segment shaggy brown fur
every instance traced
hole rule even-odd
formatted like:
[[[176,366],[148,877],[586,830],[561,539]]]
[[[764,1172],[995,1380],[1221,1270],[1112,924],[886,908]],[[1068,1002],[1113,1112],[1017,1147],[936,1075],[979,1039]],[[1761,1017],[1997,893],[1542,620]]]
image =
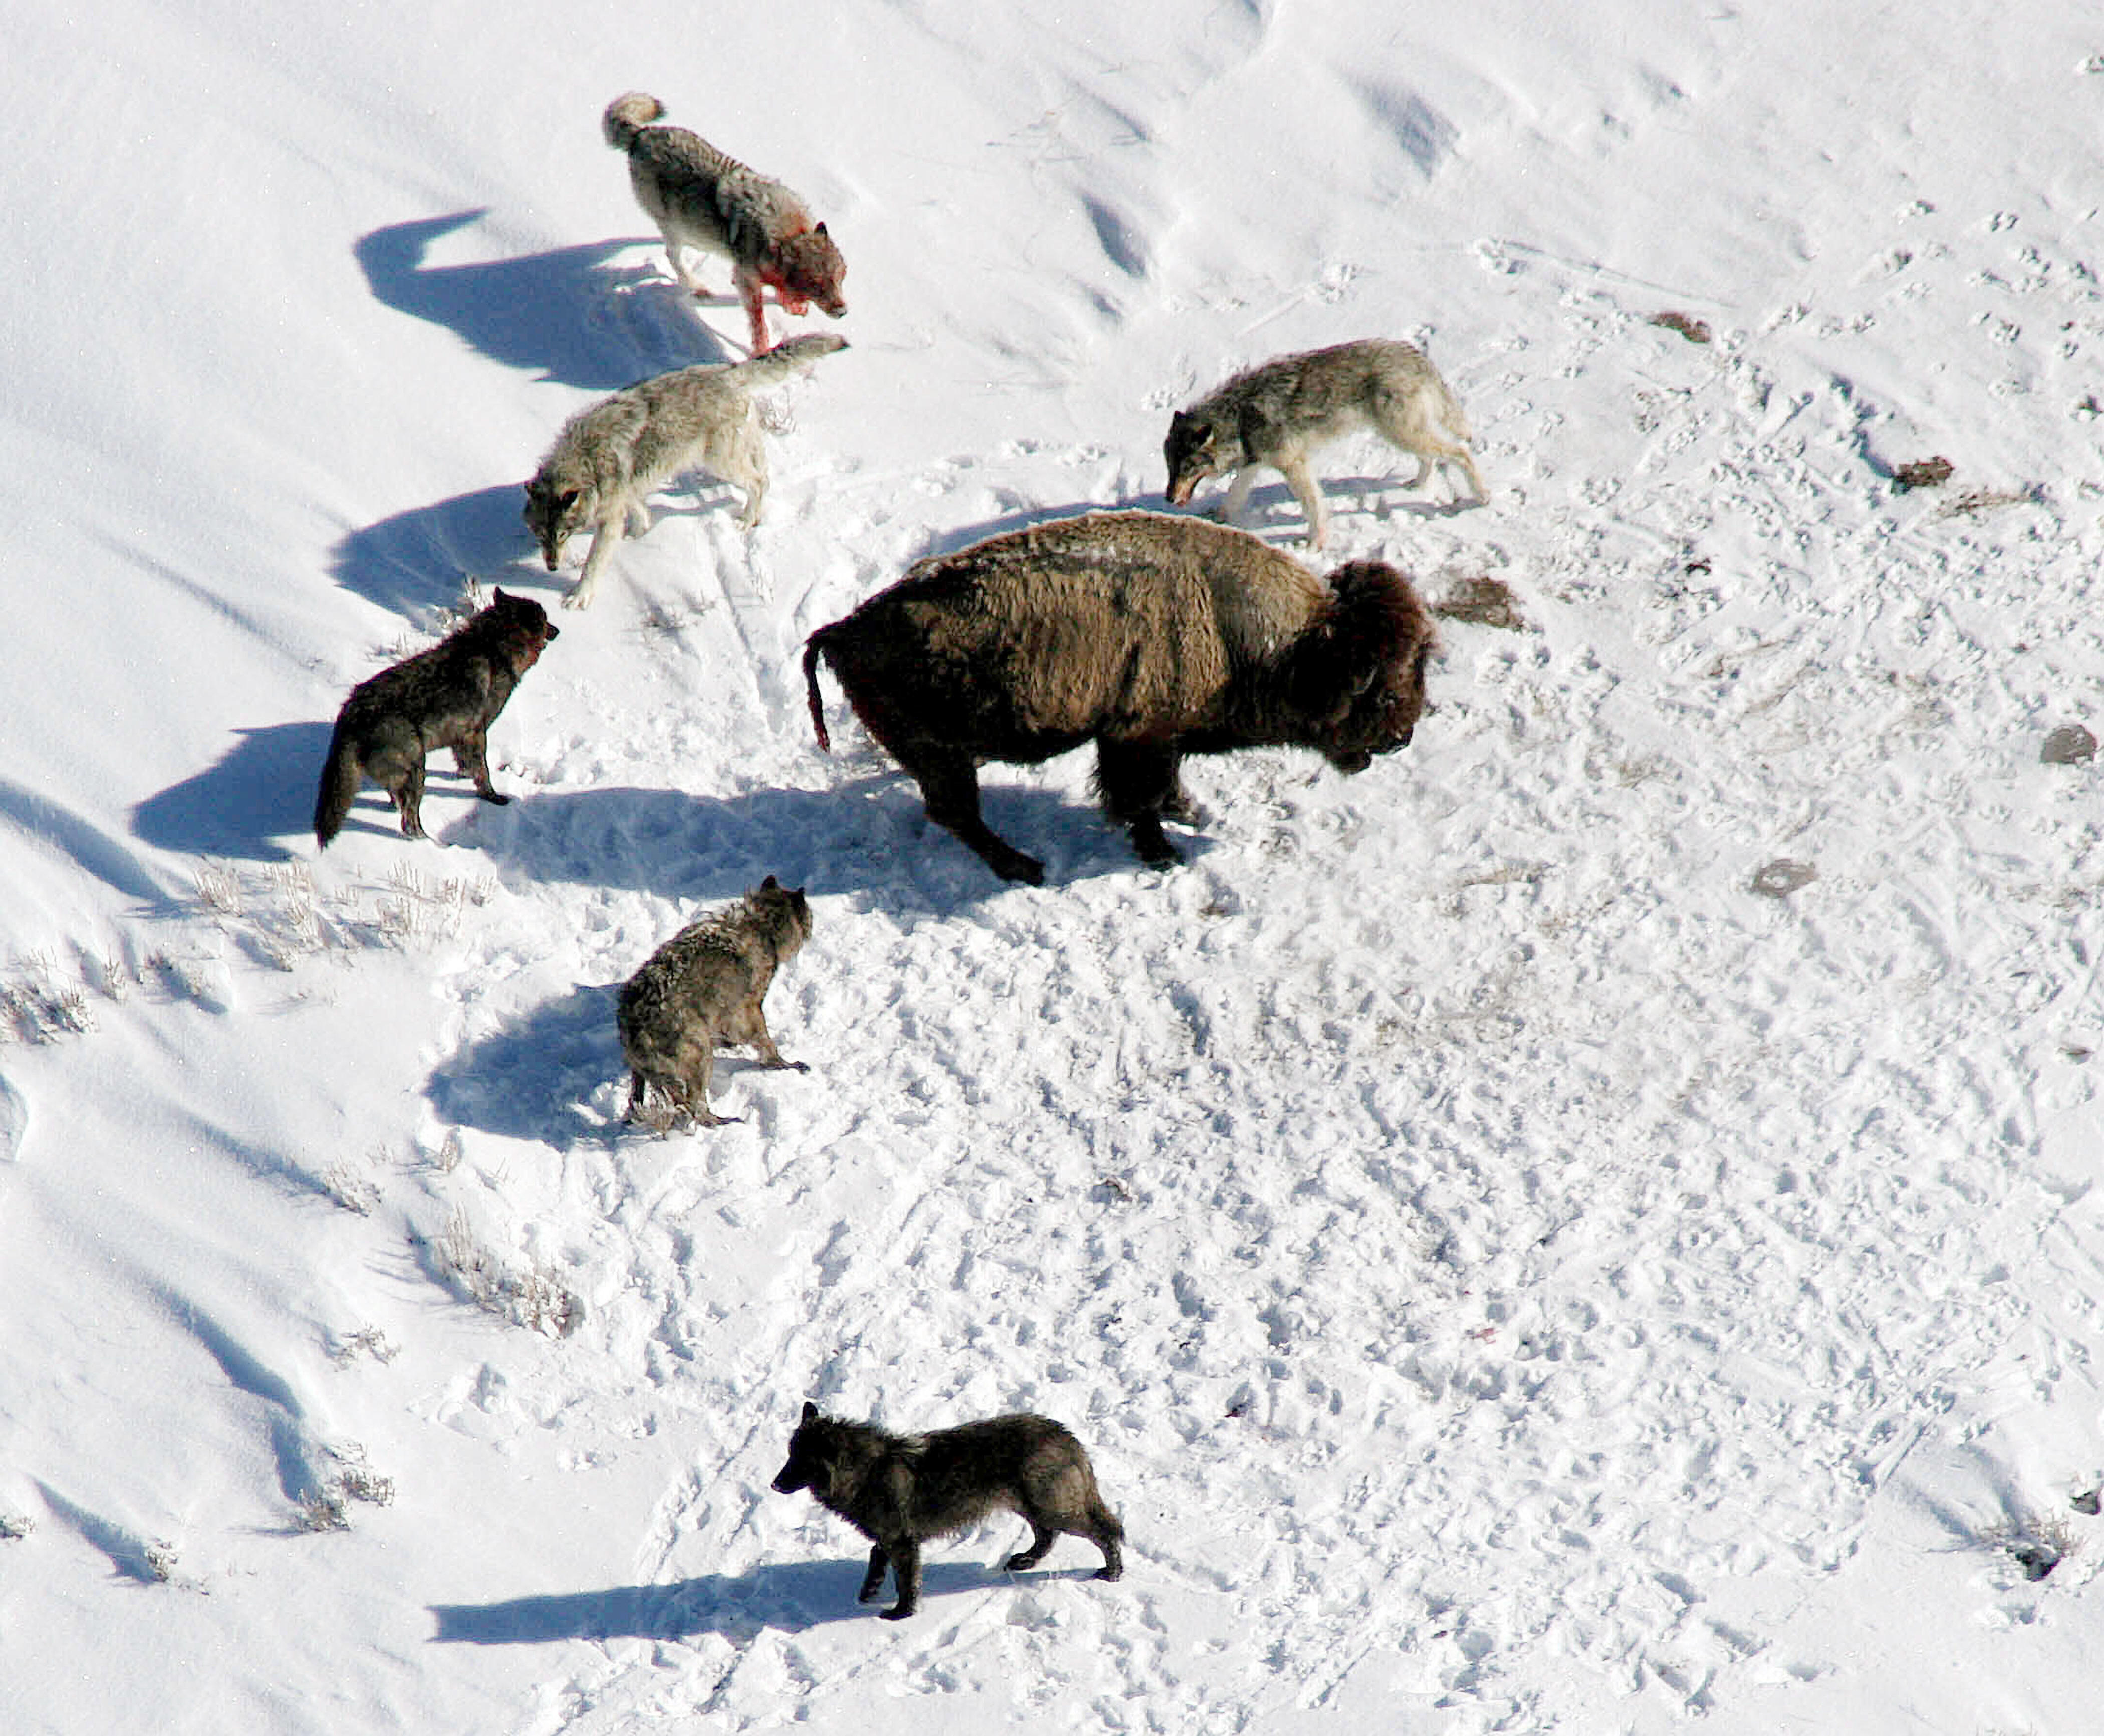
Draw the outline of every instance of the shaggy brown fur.
[[[739,1042],[754,1047],[764,1066],[807,1070],[806,1064],[784,1060],[768,1030],[762,1002],[777,970],[800,949],[811,932],[811,914],[803,889],[783,889],[772,874],[740,903],[688,926],[659,949],[623,988],[617,1003],[617,1029],[633,1075],[626,1119],[642,1117],[652,1086],[669,1101],[675,1122],[691,1120],[711,1127],[738,1118],[720,1118],[710,1110],[708,1096],[715,1048]]]
[[[1036,1567],[1062,1532],[1090,1538],[1104,1555],[1097,1578],[1114,1581],[1121,1575],[1123,1526],[1101,1499],[1086,1452],[1063,1425],[1040,1415],[1013,1414],[916,1435],[897,1436],[868,1424],[827,1417],[807,1402],[773,1489],[787,1494],[802,1488],[873,1541],[867,1569],[858,1597],[866,1603],[880,1592],[887,1564],[894,1574],[898,1602],[881,1614],[894,1621],[913,1614],[920,1598],[921,1542],[958,1532],[997,1511],[1014,1511],[1032,1525],[1032,1543],[1005,1562],[1010,1572]]]
[[[920,784],[930,818],[954,832],[1003,877],[1041,884],[1043,865],[996,837],[980,816],[976,765],[989,760],[1033,764],[1090,741],[1097,744],[1097,786],[1111,819],[1128,828],[1135,850],[1152,867],[1179,862],[1160,823],[1193,815],[1179,771],[1184,756],[1270,744],[1311,747],[1347,773],[1409,743],[1424,703],[1424,664],[1437,640],[1420,601],[1404,576],[1380,562],[1353,562],[1322,579],[1250,534],[1186,517],[1130,511],[1092,514],[1010,533],[916,565],[900,581],[809,637],[803,663],[819,745],[829,747],[815,671],[823,658],[869,734]]]
[[[487,733],[523,676],[559,632],[535,600],[509,596],[499,588],[490,605],[437,645],[393,666],[355,687],[339,712],[320,782],[314,819],[318,843],[326,848],[339,831],[365,778],[386,787],[399,812],[404,836],[424,838],[420,814],[428,753],[450,746],[460,772],[471,778],[481,799],[501,805],[511,799],[494,788],[487,765]]]

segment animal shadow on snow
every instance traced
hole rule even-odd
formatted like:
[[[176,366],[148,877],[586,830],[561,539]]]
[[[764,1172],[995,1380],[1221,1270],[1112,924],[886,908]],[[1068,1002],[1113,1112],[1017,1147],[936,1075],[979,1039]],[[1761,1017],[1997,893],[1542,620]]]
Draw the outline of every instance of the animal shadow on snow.
[[[621,984],[577,986],[568,993],[533,1007],[509,1026],[466,1044],[430,1076],[425,1091],[436,1114],[448,1123],[510,1137],[559,1143],[604,1137],[608,1128],[582,1113],[582,1103],[609,1082],[625,1076],[626,1066],[615,1030],[616,1003]]]
[[[257,861],[288,860],[294,853],[278,840],[290,835],[310,836],[315,785],[331,738],[331,721],[310,721],[239,730],[237,741],[214,765],[140,802],[132,811],[133,833],[147,844],[185,854]]]
[[[376,298],[389,307],[449,328],[485,356],[547,381],[589,390],[612,391],[650,373],[697,363],[732,359],[686,305],[693,299],[649,261],[618,268],[608,263],[617,254],[656,243],[656,237],[617,239],[506,259],[452,266],[426,266],[424,255],[433,243],[483,219],[487,211],[474,209],[376,230],[356,243],[354,253]]]
[[[523,520],[524,484],[530,460],[517,480],[394,515],[342,538],[331,556],[331,575],[346,588],[422,626],[435,627],[437,610],[459,604],[466,578],[524,591],[537,587],[567,591],[568,578],[546,573]]]
[[[880,904],[914,911],[959,912],[1010,890],[963,843],[927,819],[918,785],[889,765],[825,789],[766,788],[720,799],[674,790],[620,787],[530,797],[505,854],[505,870],[545,882],[573,882],[709,903],[738,898],[770,873],[817,896],[861,891]],[[1143,872],[1123,831],[1111,825],[1094,803],[1050,788],[1003,781],[997,768],[982,788],[982,812],[997,832],[1047,861],[1048,885]],[[1183,838],[1193,855],[1208,848],[1205,837]]]
[[[741,1576],[708,1575],[668,1584],[523,1598],[492,1604],[430,1606],[437,1624],[434,1641],[483,1645],[543,1644],[572,1639],[600,1640],[616,1638],[679,1640],[711,1632],[742,1643],[769,1629],[792,1633],[847,1619],[874,1622],[890,1596],[865,1604],[856,1601],[867,1557],[760,1566]],[[1003,1570],[955,1560],[925,1564],[922,1596],[929,1599],[999,1584],[1012,1578]],[[1033,1571],[1030,1581],[1092,1578],[1093,1569]],[[923,1604],[923,1619],[938,1613]]]

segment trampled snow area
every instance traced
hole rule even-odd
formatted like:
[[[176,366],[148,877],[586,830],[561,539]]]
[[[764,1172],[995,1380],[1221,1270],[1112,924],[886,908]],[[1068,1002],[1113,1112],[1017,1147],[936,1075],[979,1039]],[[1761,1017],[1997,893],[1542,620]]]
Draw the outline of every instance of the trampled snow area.
[[[58,1733],[1090,1729],[2049,1733],[2097,1729],[2104,1524],[2075,1503],[2102,1481],[2104,797],[2094,760],[2041,757],[2055,730],[2103,726],[2104,19],[2066,2],[1411,7],[1368,0],[987,5],[948,0],[352,9],[112,0],[82,16],[7,7],[7,620],[0,727],[0,1728]],[[1005,885],[938,828],[826,684],[835,754],[815,748],[796,663],[804,638],[932,551],[1090,506],[1161,506],[1169,413],[1269,355],[1375,334],[1421,343],[1469,407],[1491,503],[1455,512],[1370,436],[1326,456],[1334,562],[1393,560],[1447,614],[1416,743],[1353,779],[1285,751],[1197,762],[1189,865],[1150,872],[1090,805],[1086,756],[986,774],[993,825],[1048,864],[1041,890]],[[305,828],[330,721],[349,687],[441,631],[472,584],[557,599],[519,520],[519,485],[568,414],[642,374],[742,354],[742,315],[679,292],[598,118],[627,88],[804,194],[849,261],[847,349],[777,395],[768,520],[748,536],[716,481],[670,490],[492,731],[501,810],[435,776],[416,845],[371,788],[326,856]],[[768,1490],[803,1400],[906,1431],[1031,1408],[1076,1430],[1130,1537],[1119,1584],[1076,1539],[1019,1575],[1010,1519],[931,1549],[921,1613],[895,1626],[854,1603],[865,1544],[809,1498]],[[625,1127],[615,991],[678,926],[772,873],[810,892],[816,931],[768,1000],[792,1074],[720,1062],[721,1128],[663,1138]],[[1295,547],[1299,511],[1267,476],[1252,525]],[[1940,456],[1949,480],[1903,491],[1900,466]]]

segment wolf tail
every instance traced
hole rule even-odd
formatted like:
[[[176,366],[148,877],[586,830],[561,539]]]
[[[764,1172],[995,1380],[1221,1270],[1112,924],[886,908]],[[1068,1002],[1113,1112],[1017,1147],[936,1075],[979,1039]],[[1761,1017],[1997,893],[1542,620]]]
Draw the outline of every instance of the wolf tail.
[[[764,353],[733,366],[740,388],[748,390],[762,390],[786,380],[823,356],[848,346],[846,339],[836,334],[813,332],[790,337]]]
[[[314,827],[319,846],[326,849],[341,828],[362,783],[362,773],[354,740],[341,719],[334,730],[321,778],[314,816]]]
[[[829,629],[821,628],[811,635],[807,641],[803,663],[807,685],[809,707],[818,742],[822,751],[830,752],[830,741],[824,720],[822,698],[818,681],[818,663],[823,652]]]
[[[655,97],[640,91],[630,91],[613,100],[602,114],[602,132],[609,147],[626,152],[631,147],[639,130],[662,118],[666,111]]]

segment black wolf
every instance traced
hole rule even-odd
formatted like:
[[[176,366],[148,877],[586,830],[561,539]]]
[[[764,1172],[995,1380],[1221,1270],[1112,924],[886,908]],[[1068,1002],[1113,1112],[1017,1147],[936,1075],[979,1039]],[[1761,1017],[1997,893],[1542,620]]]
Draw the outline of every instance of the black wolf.
[[[545,646],[559,635],[539,604],[498,590],[490,605],[440,642],[377,674],[354,688],[339,712],[320,782],[314,819],[317,842],[325,848],[337,833],[365,778],[386,788],[399,814],[401,830],[409,838],[426,837],[420,816],[427,754],[441,747],[452,748],[458,770],[472,779],[481,799],[501,805],[511,799],[494,788],[487,764],[487,731]]]
[[[858,1597],[866,1603],[880,1594],[887,1564],[894,1572],[898,1601],[881,1614],[894,1621],[913,1614],[920,1598],[921,1542],[960,1531],[998,1510],[1014,1511],[1032,1525],[1032,1542],[1005,1563],[1009,1571],[1027,1570],[1043,1560],[1060,1532],[1089,1537],[1103,1554],[1099,1579],[1116,1580],[1121,1574],[1123,1528],[1100,1497],[1086,1451],[1063,1425],[1040,1415],[1012,1414],[916,1435],[894,1436],[870,1424],[827,1417],[806,1402],[785,1464],[771,1486],[782,1493],[808,1488],[821,1504],[873,1540],[868,1567]]]

